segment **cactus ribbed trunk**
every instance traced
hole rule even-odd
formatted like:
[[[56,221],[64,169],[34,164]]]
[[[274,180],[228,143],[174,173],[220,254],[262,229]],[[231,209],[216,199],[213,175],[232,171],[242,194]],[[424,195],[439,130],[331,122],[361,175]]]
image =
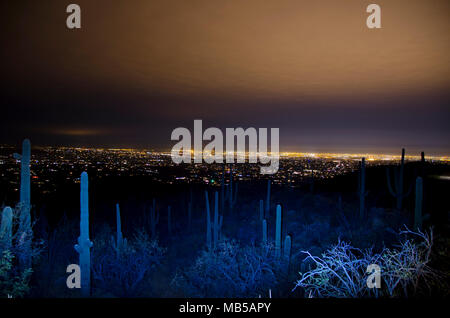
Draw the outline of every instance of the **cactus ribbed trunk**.
[[[213,228],[214,236],[214,240],[213,245],[215,249],[219,241],[220,235],[220,231],[222,227],[223,221],[223,216],[221,215],[219,215],[218,205],[219,203],[219,199],[218,194],[219,193],[215,192],[215,209]]]
[[[281,239],[282,233],[281,235],[282,229],[281,230],[282,224],[282,217],[281,206],[279,205],[277,205],[276,210],[276,227],[275,244],[276,256],[279,257],[281,256]]]
[[[121,227],[121,222],[120,207],[118,203],[116,205],[116,226],[117,242],[116,244],[117,248],[121,248],[123,243],[123,237]]]
[[[25,139],[22,144],[21,167],[21,173],[20,196],[20,202],[29,208],[30,206],[30,164],[31,148],[31,144],[29,140]]]
[[[29,139],[24,139],[22,145],[22,154],[15,157],[21,159],[21,170],[20,193],[20,205],[19,227],[18,231],[20,236],[21,246],[20,250],[18,254],[19,266],[22,270],[31,268],[31,245],[32,239],[31,220],[30,209],[31,211],[30,190],[30,180],[31,174],[30,170],[31,152],[31,144]]]
[[[90,262],[90,249],[93,245],[89,238],[89,208],[88,179],[88,175],[85,171],[81,175],[80,198],[80,235],[78,238],[78,244],[75,245],[75,249],[79,254],[79,262],[81,273],[81,291],[83,296],[86,297],[90,295],[90,269],[91,271]]]
[[[265,218],[262,222],[262,241],[263,245],[267,245],[268,241],[267,243],[267,222]]]
[[[420,176],[423,177],[424,177],[425,173],[425,154],[422,150],[421,154],[421,158],[420,171]]]

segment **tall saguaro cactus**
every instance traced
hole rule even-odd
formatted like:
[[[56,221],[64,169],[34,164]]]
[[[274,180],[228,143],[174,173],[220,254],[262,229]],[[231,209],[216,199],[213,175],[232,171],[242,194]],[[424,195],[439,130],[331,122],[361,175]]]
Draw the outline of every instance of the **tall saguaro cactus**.
[[[31,211],[30,192],[30,172],[31,150],[31,144],[29,139],[24,139],[22,145],[22,154],[14,154],[14,158],[21,160],[20,199],[20,203],[19,230],[20,236],[23,243],[19,252],[19,264],[22,269],[30,268],[31,264],[31,243],[32,237],[31,222],[30,209]]]
[[[282,233],[281,235],[282,229],[281,230],[282,224],[282,215],[281,206],[279,205],[277,205],[276,210],[276,226],[275,245],[275,252],[277,257],[280,257],[281,255],[281,239]]]
[[[365,178],[366,174],[365,169],[365,158],[362,158],[360,165],[359,185],[359,191],[358,191],[360,202],[360,217],[363,218],[365,214],[365,197],[366,197],[368,193],[365,189],[365,182],[366,182]]]
[[[81,174],[80,199],[80,235],[78,238],[78,244],[75,245],[75,249],[79,254],[79,262],[81,273],[81,287],[82,295],[85,297],[89,296],[90,292],[90,249],[93,245],[89,237],[89,203],[88,180],[88,175],[85,171]]]
[[[425,158],[425,154],[422,150],[421,155],[420,172],[420,176],[423,177],[424,177],[425,171],[425,165],[426,163]]]
[[[392,196],[396,198],[396,208],[401,211],[402,207],[402,202],[405,197],[409,195],[409,190],[407,194],[404,191],[404,167],[405,149],[402,147],[402,151],[400,167],[394,169],[394,186],[392,186],[390,172],[388,167],[386,167],[387,182],[389,191]]]
[[[219,200],[218,194],[219,193],[215,192],[215,205],[214,220],[213,229],[214,237],[213,235],[214,240],[213,245],[215,249],[219,240],[219,234],[222,227],[223,221],[223,217],[221,214],[219,217],[219,212],[218,208]]]
[[[11,208],[6,206],[3,210],[1,219],[0,230],[0,252],[1,254],[2,250],[7,250],[11,248],[12,244],[12,233],[13,217],[13,213]]]
[[[20,192],[20,201],[24,206],[30,207],[30,170],[31,148],[31,144],[29,139],[24,139],[22,145],[22,154],[15,153],[14,156],[17,159],[21,161],[21,171]]]
[[[216,248],[217,244],[219,240],[220,231],[222,227],[223,223],[223,216],[219,214],[219,196],[217,191],[215,192],[214,211],[214,218],[211,223],[211,217],[209,201],[208,193],[205,189],[206,206],[207,214],[207,244],[208,248]]]
[[[120,207],[118,203],[116,205],[116,237],[115,241],[113,236],[112,238],[113,246],[118,253],[120,253],[127,244],[127,240],[123,237],[121,224],[121,220]]]
[[[117,241],[118,243],[122,241],[123,237],[121,227],[121,222],[120,207],[118,203],[116,205],[116,223],[117,237]]]

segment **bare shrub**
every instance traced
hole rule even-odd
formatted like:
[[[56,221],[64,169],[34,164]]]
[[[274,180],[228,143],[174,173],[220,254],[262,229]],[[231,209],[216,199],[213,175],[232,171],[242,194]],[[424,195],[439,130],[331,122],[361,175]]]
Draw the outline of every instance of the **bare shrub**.
[[[100,241],[96,241],[95,249],[93,249],[93,253],[92,270],[95,288],[103,293],[107,293],[112,296],[123,297],[127,297],[148,296],[148,283],[147,279],[156,266],[159,265],[164,254],[165,250],[159,246],[157,241],[150,239],[146,232],[140,231],[119,251],[114,248],[111,241],[106,239]]]
[[[372,249],[361,250],[341,241],[323,253],[320,257],[311,255],[308,251],[303,251],[307,256],[305,261],[312,261],[313,268],[302,273],[293,290],[302,287],[308,297],[335,297],[342,298],[377,297],[381,296],[392,297],[407,296],[409,290],[416,294],[420,281],[428,286],[430,281],[436,279],[437,275],[428,265],[430,258],[434,232],[426,233],[419,231],[415,232],[406,228],[398,234],[409,236],[393,248],[383,248],[380,253],[374,253]],[[370,264],[377,264],[381,269],[381,288],[367,288],[368,273],[365,272]]]
[[[224,240],[219,243],[217,249],[210,251],[203,251],[196,261],[194,265],[184,270],[179,270],[172,282],[173,287],[181,289],[185,296],[194,297],[256,297],[260,294],[266,294],[269,289],[277,282],[276,274],[279,263],[275,256],[274,247],[270,245],[264,246],[257,246],[253,245],[242,247],[235,241]]]

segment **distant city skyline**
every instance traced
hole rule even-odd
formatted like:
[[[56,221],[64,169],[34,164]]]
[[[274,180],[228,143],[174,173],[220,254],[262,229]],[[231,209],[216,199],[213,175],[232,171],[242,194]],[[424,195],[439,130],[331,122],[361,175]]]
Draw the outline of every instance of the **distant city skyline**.
[[[314,152],[289,150],[280,150],[280,154],[281,158],[286,157],[306,157],[329,158],[350,158],[359,159],[365,156],[369,161],[372,158],[378,160],[396,160],[401,158],[401,147],[399,151],[395,151],[391,153],[385,152],[350,152],[342,151],[334,152],[318,151]],[[99,151],[139,152],[142,153],[144,152],[155,153],[170,155],[172,149],[163,149],[139,147],[123,147],[87,146],[78,145],[76,146],[64,145],[32,145],[32,149],[45,149],[49,148],[62,149],[73,149]],[[450,155],[442,154],[425,153],[425,159],[427,159],[450,161]],[[411,152],[406,150],[405,159],[410,160],[421,160],[421,152]],[[10,149],[20,148],[20,145],[8,144],[0,144],[0,148],[12,148]],[[244,154],[248,155],[248,148]],[[192,148],[190,152],[195,152]],[[235,151],[236,156],[239,152]],[[207,151],[203,154],[209,154]]]

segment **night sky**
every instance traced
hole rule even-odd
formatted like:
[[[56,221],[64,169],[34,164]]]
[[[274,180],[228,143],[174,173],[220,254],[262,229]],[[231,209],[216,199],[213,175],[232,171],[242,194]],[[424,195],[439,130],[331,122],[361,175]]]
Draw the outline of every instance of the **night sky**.
[[[408,154],[417,154],[422,150],[429,154],[450,155],[450,20],[450,0],[345,1],[227,0],[61,1],[1,1],[0,8],[2,16],[0,58],[2,77],[1,89],[0,142],[18,145],[25,136],[31,138],[33,144],[170,149],[174,142],[170,141],[171,130],[180,126],[192,128],[194,119],[204,119],[204,127],[280,127],[280,150],[308,152],[312,151],[398,153],[405,146]],[[82,12],[82,30],[66,29],[66,6],[71,3],[80,4]],[[382,7],[382,29],[367,29],[366,6],[375,2]]]

